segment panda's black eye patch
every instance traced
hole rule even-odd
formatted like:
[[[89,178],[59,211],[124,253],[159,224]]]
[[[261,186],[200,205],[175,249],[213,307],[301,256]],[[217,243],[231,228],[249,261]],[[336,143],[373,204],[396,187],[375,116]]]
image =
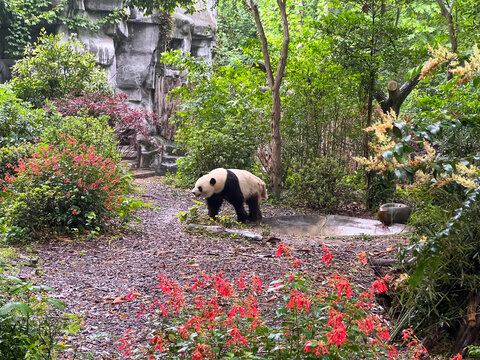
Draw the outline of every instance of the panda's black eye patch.
[[[201,186],[199,186],[198,189],[200,192],[203,192],[203,190]]]
[[[210,185],[213,185],[211,186],[215,185],[216,181],[215,178],[211,178],[210,181]]]

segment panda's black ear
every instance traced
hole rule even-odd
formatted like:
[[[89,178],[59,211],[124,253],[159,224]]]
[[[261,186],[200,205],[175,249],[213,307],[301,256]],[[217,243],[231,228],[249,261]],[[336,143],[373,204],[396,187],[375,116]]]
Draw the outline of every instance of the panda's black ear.
[[[216,182],[215,178],[211,178],[210,181],[210,185],[212,185],[212,186],[216,184]]]

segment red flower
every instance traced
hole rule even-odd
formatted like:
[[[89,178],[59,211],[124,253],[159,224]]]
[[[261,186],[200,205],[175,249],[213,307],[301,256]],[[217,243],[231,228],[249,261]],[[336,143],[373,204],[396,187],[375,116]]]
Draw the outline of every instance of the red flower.
[[[77,215],[78,213],[76,209],[75,208],[72,212],[73,215]]]
[[[329,351],[324,342],[322,341],[319,342],[317,344],[316,354],[318,357],[321,351],[322,356],[323,355],[327,353],[329,353]]]
[[[283,253],[287,254],[285,255],[290,255],[291,251],[291,249],[289,247],[282,243],[280,243],[278,248],[275,254],[276,257],[280,257],[282,254]]]
[[[300,266],[301,262],[301,260],[297,258],[295,258],[293,262],[293,265],[296,269],[296,267]]]
[[[326,263],[327,268],[328,267],[331,265],[332,255],[330,252],[329,248],[324,244],[322,245],[322,249],[324,253],[324,254],[321,260],[322,262]]]
[[[405,341],[407,341],[413,333],[413,329],[409,328],[410,329],[404,329],[402,332],[402,339]]]
[[[354,294],[351,288],[351,285],[348,280],[344,277],[337,273],[336,273],[331,277],[331,281],[329,284],[333,286],[337,291],[337,295],[339,299],[340,298],[342,297],[344,291],[347,298],[348,299],[350,299],[353,294]]]
[[[246,347],[248,344],[245,337],[243,337],[240,333],[239,329],[234,325],[232,328],[232,329],[229,334],[233,337],[225,344],[228,345],[233,342],[235,344],[240,340]]]
[[[384,276],[386,277],[380,278],[379,278],[373,282],[371,289],[371,294],[373,295],[375,291],[376,290],[378,294],[389,291],[386,285],[386,284],[391,278],[391,276],[389,275]]]
[[[196,348],[191,359],[192,360],[200,360],[204,358],[200,350],[201,349],[200,344],[197,344]]]
[[[290,299],[286,307],[288,309],[295,307],[300,310],[304,305],[305,307],[305,311],[308,312],[311,304],[311,301],[307,298],[305,294],[301,292],[300,293],[298,289],[296,289],[292,291],[290,295]]]

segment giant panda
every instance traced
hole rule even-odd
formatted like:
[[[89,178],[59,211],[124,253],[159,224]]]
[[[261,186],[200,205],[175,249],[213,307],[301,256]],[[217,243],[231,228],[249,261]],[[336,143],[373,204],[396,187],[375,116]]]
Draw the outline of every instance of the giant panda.
[[[234,206],[237,216],[237,221],[245,223],[246,220],[257,221],[262,218],[260,208],[260,204],[267,199],[266,185],[261,179],[246,170],[217,168],[207,174],[202,176],[197,180],[192,192],[196,197],[201,197],[207,199],[208,215],[213,219],[217,216],[224,199]],[[249,206],[249,214],[247,214],[244,208],[244,202]]]

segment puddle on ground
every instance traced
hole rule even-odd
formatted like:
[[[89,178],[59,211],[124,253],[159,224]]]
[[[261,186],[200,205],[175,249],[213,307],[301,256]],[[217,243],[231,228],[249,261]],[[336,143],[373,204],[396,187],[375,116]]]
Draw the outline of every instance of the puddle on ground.
[[[390,226],[384,226],[380,221],[376,220],[358,218],[345,216],[335,215],[322,216],[318,215],[292,215],[290,216],[281,216],[262,219],[262,224],[270,226],[273,232],[282,235],[341,236],[348,236],[371,235],[379,236],[405,234],[409,232],[409,226],[402,224],[393,224]]]

